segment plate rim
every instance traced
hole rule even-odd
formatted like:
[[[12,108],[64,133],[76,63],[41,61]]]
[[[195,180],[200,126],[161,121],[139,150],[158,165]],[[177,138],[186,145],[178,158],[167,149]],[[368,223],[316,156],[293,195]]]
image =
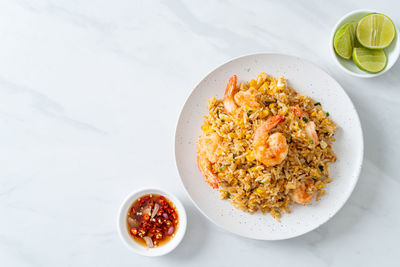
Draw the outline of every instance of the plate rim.
[[[184,103],[181,107],[175,129],[174,138],[174,151],[175,165],[179,174],[180,182],[183,186],[188,197],[200,213],[219,228],[239,236],[254,240],[273,241],[285,240],[295,238],[306,234],[317,229],[336,215],[343,207],[347,202],[352,194],[358,182],[364,161],[364,135],[359,115],[355,107],[353,102],[345,90],[336,79],[335,79],[326,71],[321,67],[313,62],[304,58],[288,54],[268,52],[263,53],[254,53],[246,54],[232,58],[214,68],[210,71],[198,82],[194,86],[190,93],[186,98]],[[182,113],[192,95],[193,95],[197,87],[213,73],[224,66],[234,61],[248,57],[256,57],[258,56],[278,56],[291,57],[307,63],[320,70],[333,80],[348,99],[350,102],[350,106],[354,111],[356,120],[355,121],[360,132],[360,157],[356,174],[351,187],[340,206],[333,212],[328,215],[321,223],[305,231],[291,236],[287,236],[280,238],[261,238],[249,236],[242,233],[225,228],[210,217],[199,207],[190,194],[182,178],[182,174],[178,165],[177,152],[178,141],[177,136],[178,128],[182,119]]]

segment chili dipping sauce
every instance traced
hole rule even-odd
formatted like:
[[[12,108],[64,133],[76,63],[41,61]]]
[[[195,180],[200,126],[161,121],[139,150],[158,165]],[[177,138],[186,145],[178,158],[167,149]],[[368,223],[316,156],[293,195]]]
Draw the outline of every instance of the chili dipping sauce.
[[[149,248],[157,247],[166,243],[173,238],[177,230],[179,222],[179,218],[178,213],[173,203],[163,196],[156,194],[148,194],[137,199],[131,206],[127,215],[127,227],[131,237],[140,244]]]

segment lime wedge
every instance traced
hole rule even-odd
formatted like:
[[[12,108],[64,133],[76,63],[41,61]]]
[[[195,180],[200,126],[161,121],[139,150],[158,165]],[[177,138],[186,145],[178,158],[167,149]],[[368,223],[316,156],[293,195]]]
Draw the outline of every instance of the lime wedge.
[[[375,73],[382,71],[386,66],[387,62],[387,58],[383,50],[373,50],[365,48],[354,48],[353,53],[353,60],[355,63],[359,68],[368,72]]]
[[[351,58],[354,44],[354,31],[355,33],[354,21],[351,21],[343,26],[335,33],[334,40],[334,48],[337,54],[341,57],[345,59],[349,59]]]
[[[358,48],[363,47],[359,42],[357,38],[354,38],[354,46],[353,44],[354,48]]]
[[[373,13],[363,17],[358,23],[356,33],[357,38],[361,45],[367,48],[372,49],[381,49],[385,48],[390,45],[394,38],[396,33],[395,27],[391,19],[385,15],[377,13]]]

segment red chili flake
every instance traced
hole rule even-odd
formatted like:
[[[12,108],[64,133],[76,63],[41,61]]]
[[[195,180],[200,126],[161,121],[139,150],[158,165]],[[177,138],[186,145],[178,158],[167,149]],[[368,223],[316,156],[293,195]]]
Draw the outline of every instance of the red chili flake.
[[[131,228],[130,230],[132,235],[136,236],[138,233],[138,232],[137,228]]]

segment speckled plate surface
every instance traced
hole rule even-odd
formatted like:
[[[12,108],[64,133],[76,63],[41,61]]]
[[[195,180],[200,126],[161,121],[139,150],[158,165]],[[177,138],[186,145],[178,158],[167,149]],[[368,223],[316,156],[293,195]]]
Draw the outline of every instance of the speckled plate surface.
[[[219,67],[206,76],[194,89],[188,98],[181,112],[177,126],[175,138],[175,154],[177,167],[183,184],[193,202],[206,217],[219,226],[233,233],[253,239],[270,240],[286,239],[298,236],[308,232],[320,226],[334,216],[347,200],[355,187],[361,169],[363,156],[363,140],[362,131],[357,113],[350,99],[340,85],[322,69],[306,60],[296,57],[278,54],[255,54],[234,59]],[[324,110],[329,111],[332,118],[339,128],[335,135],[337,140],[334,144],[334,149],[338,157],[337,163],[331,165],[331,175],[334,180],[326,187],[327,193],[320,201],[307,206],[293,205],[291,214],[283,214],[280,223],[274,220],[269,214],[263,215],[259,213],[251,215],[235,208],[228,201],[220,200],[218,190],[214,190],[205,182],[196,165],[196,140],[201,134],[201,126],[203,122],[203,116],[207,113],[206,104],[210,97],[222,98],[229,77],[236,73],[239,81],[247,81],[257,76],[261,71],[276,77],[285,76],[288,80],[289,86],[294,88],[300,93],[305,94],[322,103]]]

